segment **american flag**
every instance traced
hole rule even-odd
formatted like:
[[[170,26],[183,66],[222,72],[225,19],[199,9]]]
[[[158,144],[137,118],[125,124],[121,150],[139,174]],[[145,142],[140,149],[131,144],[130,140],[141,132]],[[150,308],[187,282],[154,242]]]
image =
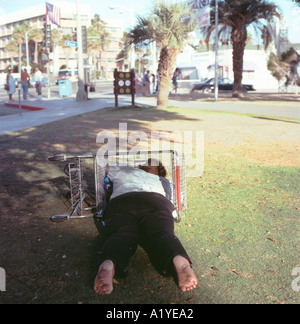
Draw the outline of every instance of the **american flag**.
[[[46,2],[46,24],[54,24],[60,27],[61,21],[61,9],[51,4]]]

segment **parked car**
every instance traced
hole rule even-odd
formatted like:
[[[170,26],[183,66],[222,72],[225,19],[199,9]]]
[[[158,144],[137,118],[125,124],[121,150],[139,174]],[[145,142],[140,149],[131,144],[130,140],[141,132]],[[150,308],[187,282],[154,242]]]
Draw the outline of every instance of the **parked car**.
[[[78,80],[78,70],[76,69],[63,69],[58,72],[58,75],[56,80],[56,84],[57,84],[62,80],[69,80],[73,82],[79,81]]]
[[[21,78],[15,78],[15,86],[18,87],[19,87],[19,84],[21,84]]]
[[[36,82],[35,78],[31,78],[29,82],[30,86],[31,87],[35,87]],[[45,87],[47,86],[48,79],[46,78],[42,78],[42,86]]]
[[[191,92],[192,91],[201,91],[204,93],[209,93],[214,91],[215,84],[215,80],[216,79],[212,78],[200,83],[193,84]],[[233,90],[233,83],[230,79],[219,77],[218,82],[219,90]],[[250,91],[255,91],[254,86],[250,84],[243,84],[243,88],[245,92]]]

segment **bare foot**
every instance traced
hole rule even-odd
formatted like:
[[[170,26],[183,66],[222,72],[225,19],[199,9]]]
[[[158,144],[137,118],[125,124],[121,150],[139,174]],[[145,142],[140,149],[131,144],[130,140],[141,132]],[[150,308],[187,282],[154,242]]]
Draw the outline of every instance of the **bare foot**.
[[[173,259],[173,263],[177,273],[178,278],[178,282],[179,288],[183,291],[188,291],[193,289],[196,288],[197,284],[197,279],[195,274],[190,265],[189,261],[185,258],[181,256],[177,256]]]
[[[98,294],[103,295],[107,295],[112,293],[113,289],[113,279],[115,271],[114,270],[114,265],[112,261],[110,260],[106,260],[100,265],[97,276],[96,276],[94,284],[94,289]]]

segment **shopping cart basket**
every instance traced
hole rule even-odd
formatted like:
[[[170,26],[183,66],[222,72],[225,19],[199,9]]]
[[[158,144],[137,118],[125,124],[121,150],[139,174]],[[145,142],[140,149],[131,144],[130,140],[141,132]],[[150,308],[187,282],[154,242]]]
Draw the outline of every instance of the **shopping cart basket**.
[[[165,167],[171,166],[171,170],[168,175],[172,193],[170,199],[176,210],[174,214],[175,221],[180,222],[182,213],[187,211],[186,175],[185,172],[185,162],[184,155],[179,155],[177,151],[173,150],[160,150],[162,151],[117,152],[113,154],[106,154],[104,163],[99,159],[99,155],[95,154],[77,155],[58,154],[49,157],[48,160],[54,162],[68,162],[64,170],[68,178],[70,190],[71,213],[56,215],[49,218],[54,222],[62,222],[71,219],[93,217],[102,217],[103,211],[107,202],[105,186],[105,178],[109,165],[126,165],[136,167],[145,163],[150,157],[164,162]],[[89,207],[85,207],[86,191],[84,187],[84,165],[88,160],[92,161],[94,175],[95,197],[95,204]]]

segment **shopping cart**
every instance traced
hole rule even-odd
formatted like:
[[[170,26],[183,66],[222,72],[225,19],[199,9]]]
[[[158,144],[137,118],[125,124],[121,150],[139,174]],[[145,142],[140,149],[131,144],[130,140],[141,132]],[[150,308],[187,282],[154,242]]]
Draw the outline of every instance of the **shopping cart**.
[[[171,191],[170,200],[173,204],[177,213],[173,213],[176,223],[181,221],[182,213],[187,211],[186,175],[185,172],[185,162],[184,155],[179,155],[177,151],[173,150],[160,150],[162,151],[117,152],[113,154],[107,154],[100,158],[99,154],[73,155],[59,154],[48,157],[48,160],[54,162],[68,162],[64,170],[68,178],[70,189],[70,214],[64,214],[56,215],[49,218],[54,222],[62,222],[70,219],[74,219],[92,217],[102,217],[104,209],[107,203],[107,193],[105,189],[105,180],[108,169],[110,165],[117,165],[122,166],[126,165],[134,167],[145,164],[149,158],[163,161],[164,166],[170,167],[171,172],[168,172],[168,177],[171,187]],[[94,205],[86,207],[86,191],[84,185],[84,167],[87,162],[92,166],[94,173],[94,182],[95,190]]]

